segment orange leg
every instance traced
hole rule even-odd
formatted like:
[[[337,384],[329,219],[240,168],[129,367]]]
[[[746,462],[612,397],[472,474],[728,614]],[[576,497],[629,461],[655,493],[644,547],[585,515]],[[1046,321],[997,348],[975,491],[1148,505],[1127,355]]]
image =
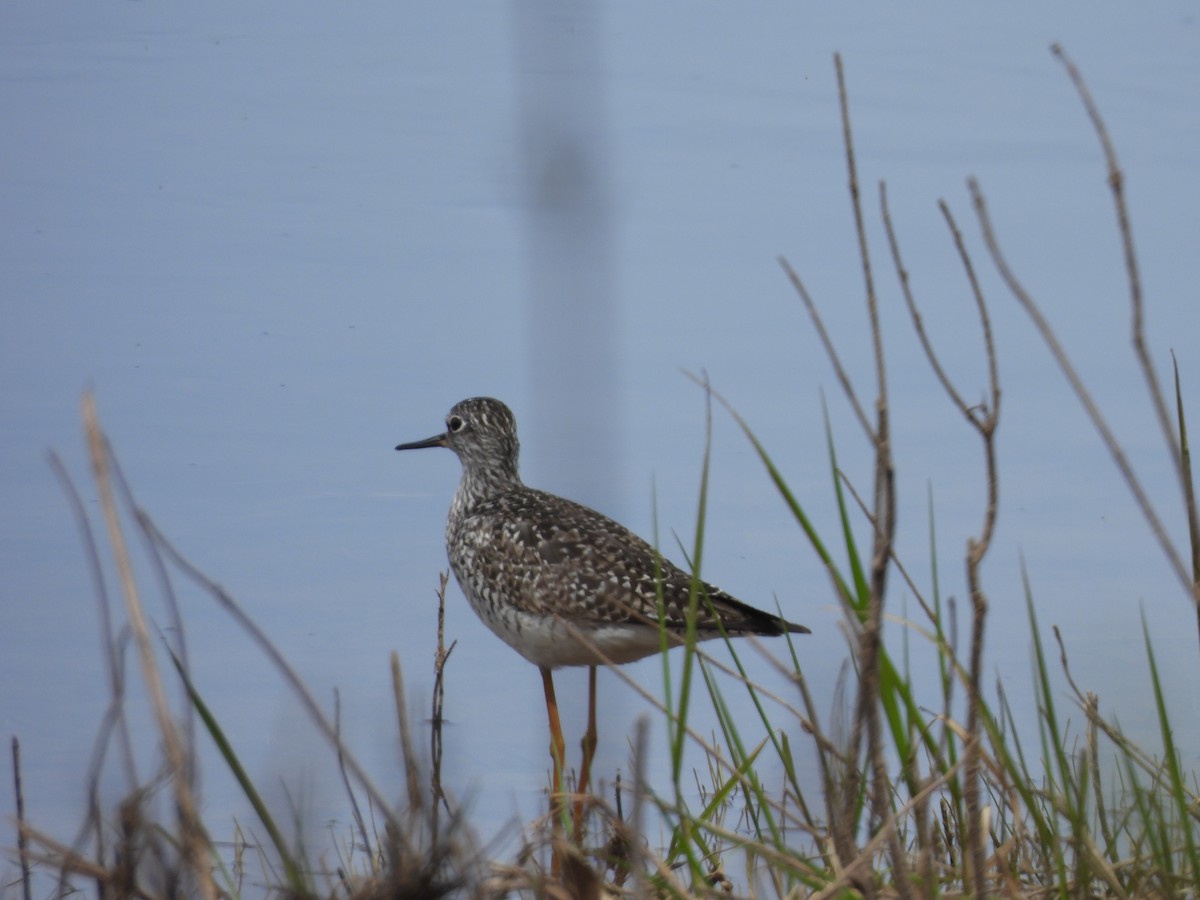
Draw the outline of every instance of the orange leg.
[[[545,667],[539,667],[542,677],[548,716],[551,741],[550,749],[553,763],[553,778],[551,791],[550,815],[552,823],[552,830],[556,835],[561,828],[560,805],[563,789],[563,763],[565,755],[565,746],[555,694],[551,670]],[[561,873],[561,861],[556,844],[552,844],[551,863],[551,876],[558,877]]]
[[[576,841],[581,841],[582,834],[585,800],[590,791],[590,769],[597,745],[596,710],[596,688],[597,666],[589,666],[588,697],[588,723],[587,730],[581,742],[582,760],[577,787],[577,792],[573,815],[573,827]]]
[[[562,791],[562,767],[565,754],[565,742],[563,736],[555,694],[551,670],[540,666],[548,714],[551,743],[550,749],[554,767],[554,775],[553,788],[556,793]]]

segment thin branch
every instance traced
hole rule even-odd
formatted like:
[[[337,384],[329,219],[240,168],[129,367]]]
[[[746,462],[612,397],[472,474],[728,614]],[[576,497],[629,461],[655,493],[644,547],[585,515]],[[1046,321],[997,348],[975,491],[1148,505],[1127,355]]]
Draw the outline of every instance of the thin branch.
[[[838,84],[839,100],[843,129],[843,140],[848,172],[848,181],[864,283],[877,380],[877,401],[882,407],[886,407],[887,385],[881,328],[878,313],[878,306],[862,209],[845,77],[840,53],[834,56]],[[878,435],[878,439],[885,439],[887,435]]]
[[[945,200],[939,200],[939,208],[942,213],[953,238],[977,308],[987,362],[991,418],[998,421],[1001,395],[997,358],[989,312],[975,270],[972,260],[967,250],[960,230]],[[995,428],[995,420],[991,426]]]
[[[887,378],[881,326],[861,203],[844,71],[840,55],[834,54],[850,192],[864,280],[877,382],[876,421],[874,432],[875,470],[873,517],[875,524],[873,534],[868,619],[861,633],[859,650],[860,686],[855,725],[852,734],[851,752],[856,755],[860,723],[866,722],[868,754],[872,776],[872,817],[879,828],[888,814],[890,799],[890,779],[884,753],[880,704],[880,658],[882,651],[883,612],[888,568],[896,529],[894,461],[891,454]],[[895,832],[890,831],[887,841],[896,887],[902,899],[912,896],[905,853]],[[853,794],[847,793],[844,811],[848,814],[854,801]]]
[[[974,408],[963,399],[945,371],[926,331],[923,318],[917,306],[912,292],[909,273],[903,262],[887,199],[886,182],[880,182],[880,197],[881,215],[895,268],[909,314],[927,360],[937,378],[957,409],[974,425],[978,427]]]
[[[16,808],[17,842],[18,856],[21,865],[23,896],[24,900],[31,900],[32,892],[30,861],[28,848],[27,829],[21,773],[20,758],[20,743],[18,737],[14,735],[11,741],[11,751],[14,793]]]
[[[1138,506],[1188,595],[1194,601],[1193,584],[1187,568],[1172,542],[1160,518],[1126,456],[1091,395],[1067,356],[1055,333],[1036,302],[1017,278],[1007,261],[1000,247],[993,228],[982,191],[975,179],[969,179],[968,184],[986,246],[1002,279],[1030,317],[1097,431],[1133,495]]]
[[[1185,511],[1192,536],[1200,532],[1195,502],[1189,502],[1190,476],[1181,445],[1182,436],[1177,434],[1145,340],[1143,291],[1124,186],[1125,179],[1105,123],[1080,72],[1060,44],[1054,43],[1051,52],[1063,63],[1093,125],[1105,156],[1109,184],[1113,197],[1127,275],[1132,316],[1131,336],[1136,356],[1141,367],[1165,443],[1170,453],[1185,499]],[[1200,616],[1200,577],[1194,577],[1188,588]]]
[[[875,433],[858,398],[848,374],[825,327],[816,305],[802,281],[786,259],[781,256],[778,261],[803,303],[846,396],[868,440],[874,444]]]
[[[891,555],[891,562],[896,568],[902,579],[925,615],[931,622],[935,620],[937,614],[931,607],[905,566],[903,561],[893,547]],[[839,469],[837,473],[838,477],[847,490],[862,514],[874,526],[871,512],[862,497],[846,472]]]
[[[1093,125],[1105,157],[1109,185],[1112,192],[1121,240],[1129,287],[1132,318],[1131,327],[1133,345],[1144,375],[1165,440],[1172,454],[1178,473],[1182,475],[1181,461],[1178,446],[1165,399],[1147,348],[1144,331],[1144,306],[1142,286],[1124,189],[1124,177],[1106,126],[1080,72],[1061,46],[1056,43],[1051,46],[1052,53],[1063,63]]]
[[[437,640],[434,662],[434,684],[431,717],[431,830],[436,837],[438,830],[439,809],[443,804],[449,814],[454,815],[442,785],[441,773],[443,753],[444,708],[445,692],[445,666],[456,645],[456,640],[447,647],[444,640],[445,610],[445,593],[448,582],[448,572],[444,571],[439,574],[437,632]]]
[[[984,896],[986,889],[984,843],[980,789],[980,719],[982,660],[988,604],[979,571],[990,545],[998,510],[998,472],[994,437],[998,425],[1000,392],[995,349],[987,306],[959,230],[943,200],[939,206],[948,224],[969,281],[980,319],[988,368],[990,401],[983,409],[968,406],[945,372],[927,335],[913,294],[887,204],[886,185],[880,184],[881,210],[895,266],[909,312],[927,359],[953,403],[977,432],[983,444],[987,498],[980,537],[968,540],[966,557],[967,579],[973,614],[969,666],[967,732],[963,761],[963,794],[967,816],[966,828],[971,877],[976,895]]]

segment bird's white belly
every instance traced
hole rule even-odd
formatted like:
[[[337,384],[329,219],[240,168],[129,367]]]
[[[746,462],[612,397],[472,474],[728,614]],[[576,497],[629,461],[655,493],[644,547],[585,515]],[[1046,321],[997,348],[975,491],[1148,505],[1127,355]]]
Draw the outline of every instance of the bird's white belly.
[[[499,615],[480,613],[485,622],[498,636],[531,662],[547,668],[602,664],[605,660],[615,663],[626,663],[653,654],[660,649],[660,635],[656,629],[640,624],[614,624],[592,625],[567,623],[559,619],[537,616],[509,609]]]
[[[599,665],[606,661],[618,664],[630,662],[658,652],[661,646],[658,628],[638,623],[606,623],[568,622],[559,617],[528,612],[502,602],[493,602],[485,589],[478,593],[460,579],[460,586],[477,615],[501,639],[525,658],[536,665],[552,669],[565,666]]]

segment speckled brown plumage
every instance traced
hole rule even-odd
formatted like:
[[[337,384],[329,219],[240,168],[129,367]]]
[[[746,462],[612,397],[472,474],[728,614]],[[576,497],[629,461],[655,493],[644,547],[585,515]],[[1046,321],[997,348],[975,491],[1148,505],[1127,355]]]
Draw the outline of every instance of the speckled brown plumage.
[[[649,544],[614,521],[578,503],[524,486],[518,474],[518,443],[514,416],[503,403],[486,397],[458,402],[448,414],[446,433],[396,449],[444,446],[458,454],[464,470],[446,522],[447,551],[454,574],[477,615],[499,636],[530,661],[546,669],[576,665],[596,665],[603,658],[616,663],[629,662],[660,650],[658,586],[660,582],[666,629],[676,637],[685,634],[692,576],[659,556]],[[697,616],[697,636],[703,641],[721,635],[714,612],[728,635],[776,635],[809,630],[747,605],[712,585],[704,584]]]

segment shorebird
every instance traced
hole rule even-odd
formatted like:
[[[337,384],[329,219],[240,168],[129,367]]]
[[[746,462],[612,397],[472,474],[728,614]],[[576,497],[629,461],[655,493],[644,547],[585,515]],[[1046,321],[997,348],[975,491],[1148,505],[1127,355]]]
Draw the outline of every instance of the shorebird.
[[[456,452],[463,470],[446,522],[446,547],[452,571],[471,606],[487,627],[541,671],[548,714],[554,772],[553,791],[560,791],[565,748],[551,671],[562,666],[589,666],[589,708],[577,790],[586,791],[596,742],[595,696],[597,664],[630,662],[661,651],[663,628],[674,644],[684,642],[692,600],[693,576],[661,557],[651,545],[613,520],[581,504],[525,486],[518,473],[519,447],[515,417],[506,405],[492,398],[470,398],[455,405],[447,415],[445,432],[427,439],[398,445],[396,451],[443,446]],[[728,636],[809,633],[809,629],[748,605],[710,584],[699,582],[700,597],[694,608],[697,640]],[[574,824],[578,834],[582,805],[577,803]]]

